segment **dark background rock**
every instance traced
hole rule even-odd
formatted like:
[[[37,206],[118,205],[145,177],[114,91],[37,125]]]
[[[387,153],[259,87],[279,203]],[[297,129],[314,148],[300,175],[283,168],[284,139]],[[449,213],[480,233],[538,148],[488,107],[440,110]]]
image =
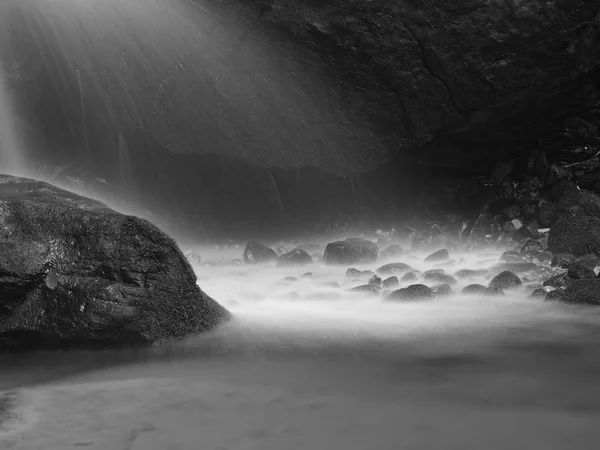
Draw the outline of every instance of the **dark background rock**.
[[[578,256],[584,255],[590,253],[600,255],[600,218],[593,217],[582,215],[576,217],[560,220],[553,225],[550,231],[548,244],[549,250],[555,253],[569,253]]]
[[[350,222],[389,222],[407,220],[402,211],[421,209],[432,215],[462,208],[472,213],[486,202],[480,194],[489,187],[476,179],[483,176],[510,193],[515,179],[533,191],[534,180],[525,180],[525,174],[554,184],[551,175],[556,171],[593,191],[599,183],[591,159],[596,144],[581,133],[595,120],[589,108],[597,78],[592,71],[598,60],[598,0],[574,2],[536,0],[525,4],[507,2],[482,5],[475,2],[446,3],[429,0],[423,2],[274,0],[188,0],[186,4],[207,6],[201,15],[191,11],[188,18],[211,30],[206,51],[191,51],[173,61],[173,45],[182,44],[178,31],[169,39],[144,42],[146,53],[140,60],[123,61],[122,40],[110,35],[91,41],[48,23],[41,10],[34,14],[18,1],[3,1],[2,33],[1,55],[11,69],[7,76],[31,157],[49,178],[97,189],[168,220],[168,229],[195,237],[297,230],[328,225],[342,229]],[[51,37],[57,29],[69,47],[61,49]],[[444,179],[458,185],[451,192],[438,188]],[[532,206],[519,203],[523,217]],[[567,139],[561,127],[569,128]]]
[[[70,346],[101,346],[150,344],[210,329],[227,318],[230,313],[198,288],[192,268],[174,241],[147,221],[115,212],[99,202],[58,189],[45,183],[19,178],[0,176],[0,219],[3,225],[0,237],[0,349]]]

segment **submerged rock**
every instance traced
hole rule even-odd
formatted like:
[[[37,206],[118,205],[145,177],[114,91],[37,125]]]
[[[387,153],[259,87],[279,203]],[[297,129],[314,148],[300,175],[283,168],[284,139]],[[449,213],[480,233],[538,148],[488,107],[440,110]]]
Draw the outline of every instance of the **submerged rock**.
[[[407,272],[409,273],[404,274],[401,279],[403,281],[409,281],[407,282],[413,281],[417,281],[418,279],[417,275],[416,274],[412,272]]]
[[[250,241],[247,245],[243,253],[243,259],[245,263],[250,264],[264,263],[276,260],[277,258],[277,253],[273,250],[265,245],[257,241]]]
[[[386,296],[386,299],[393,300],[413,300],[430,298],[434,295],[432,289],[425,285],[421,284],[414,284],[416,285],[411,285],[406,288],[400,289],[393,292]]]
[[[486,287],[482,285],[478,284],[471,284],[462,289],[463,294],[471,295],[482,294],[483,294],[486,289]]]
[[[490,288],[511,289],[521,286],[522,283],[519,277],[515,274],[509,271],[504,271],[493,278],[490,282],[488,286]]]
[[[403,263],[391,263],[380,267],[376,271],[377,273],[385,275],[390,274],[400,274],[411,271],[414,269],[407,264]]]
[[[277,258],[277,267],[299,267],[311,264],[314,262],[311,256],[305,251],[297,248],[289,252],[282,255]]]
[[[399,285],[399,281],[397,277],[396,276],[392,276],[387,278],[383,281],[383,288],[388,289],[393,289],[398,287]],[[416,281],[416,276],[415,279]]]
[[[457,284],[457,280],[453,277],[443,273],[431,272],[429,273],[424,275],[424,280],[439,283],[452,285]]]
[[[212,328],[229,317],[228,311],[203,292],[196,284],[196,277],[188,261],[173,240],[146,220],[117,213],[100,202],[71,193],[42,182],[0,175],[0,221],[2,225],[0,242],[0,349],[78,346],[144,345],[181,337]]]
[[[378,256],[378,248],[376,244],[365,239],[359,238],[350,238],[343,241],[338,241],[328,244],[325,249],[324,256],[324,260],[326,264],[363,264],[375,262]]]
[[[427,257],[425,258],[424,262],[439,262],[448,261],[449,259],[449,251],[446,249],[441,249],[431,254]]]

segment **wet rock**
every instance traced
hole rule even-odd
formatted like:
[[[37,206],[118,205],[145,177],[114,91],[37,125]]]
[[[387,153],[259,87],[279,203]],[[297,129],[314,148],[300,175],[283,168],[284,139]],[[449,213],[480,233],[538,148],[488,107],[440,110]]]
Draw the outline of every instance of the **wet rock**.
[[[587,279],[596,278],[597,274],[594,270],[594,268],[590,267],[589,263],[585,261],[577,261],[569,265],[568,270],[568,277],[574,280]]]
[[[545,298],[547,295],[547,293],[545,289],[541,288],[537,288],[531,293],[529,297],[532,298]]]
[[[296,249],[277,257],[277,267],[300,267],[305,266],[314,262],[311,256],[305,251],[301,249]]]
[[[348,270],[347,268],[346,275],[348,277],[358,277],[360,276],[362,272],[359,270],[355,268],[349,268]]]
[[[417,281],[418,279],[417,275],[416,274],[412,272],[408,272],[402,276],[401,280],[406,282]]]
[[[565,291],[565,290],[561,288],[548,292],[545,298],[545,301],[560,301]]]
[[[522,254],[519,252],[515,250],[511,250],[503,253],[500,259],[501,262],[510,263],[516,263],[523,262],[525,261]]]
[[[411,271],[414,269],[407,264],[403,263],[390,263],[382,266],[377,269],[376,272],[383,275],[392,274],[400,274]]]
[[[368,284],[364,285],[363,285],[355,287],[349,290],[352,292],[368,294],[373,296],[378,295],[379,291],[376,287]]]
[[[472,295],[483,294],[486,289],[486,287],[482,285],[478,284],[472,284],[467,286],[462,290],[463,294],[470,295]]]
[[[520,252],[523,255],[536,255],[542,252],[544,249],[543,245],[538,241],[536,240],[530,239],[526,241],[526,242],[521,249]]]
[[[495,287],[500,288],[503,290],[509,289],[513,289],[518,287],[522,284],[521,280],[517,275],[512,272],[508,271],[504,271],[493,278],[489,283],[488,287],[494,288]]]
[[[502,210],[503,215],[509,220],[517,219],[517,218],[521,217],[522,211],[520,206],[518,205],[512,205],[508,207],[507,207]]]
[[[513,263],[505,263],[497,265],[493,268],[495,272],[501,272],[508,271],[513,272],[519,274],[523,273],[537,271],[538,267],[535,263],[527,262],[522,262],[518,263],[517,262]]]
[[[433,295],[433,296],[438,297],[449,296],[452,292],[451,286],[447,284],[438,284],[431,287]]]
[[[560,299],[562,302],[570,303],[596,305],[600,305],[600,279],[594,279],[574,280],[564,291]]]
[[[146,220],[113,211],[101,202],[77,195],[42,182],[0,175],[0,221],[3,225],[0,240],[0,350],[50,347],[147,345],[185,336],[213,328],[230,317],[229,312],[197,287],[194,271],[175,241]]]
[[[283,279],[283,281],[289,282],[293,282],[297,281],[297,278],[296,277],[288,276]]]
[[[326,246],[324,254],[324,260],[326,264],[363,264],[375,262],[378,256],[378,249],[377,245],[370,241],[360,238],[348,238],[348,239],[331,243]]]
[[[546,250],[541,252],[536,255],[534,255],[538,258],[540,262],[545,262],[545,263],[553,261],[554,255],[552,252]]]
[[[458,271],[453,275],[457,278],[465,279],[466,278],[473,278],[482,275],[486,275],[487,271],[464,269]]]
[[[556,254],[565,253],[569,253],[575,256],[579,256],[592,253],[600,256],[600,219],[595,217],[579,215],[575,217],[557,221],[551,228],[548,241],[549,250]]]
[[[444,269],[440,268],[434,268],[436,269],[431,269],[424,272],[423,272],[422,276],[425,277],[429,274],[435,273],[436,274],[444,274],[446,273]]]
[[[553,226],[555,222],[559,219],[559,215],[558,210],[553,204],[549,203],[545,203],[539,207],[537,215],[537,220],[541,227],[545,228],[549,228]]]
[[[577,259],[572,254],[566,253],[561,253],[554,255],[554,256],[552,260],[551,265],[555,267],[567,268]]]
[[[237,266],[241,265],[242,263],[243,262],[239,259],[236,259],[232,260],[231,264]]]
[[[449,251],[446,249],[441,249],[431,254],[425,258],[424,262],[441,262],[448,261],[449,259]]]
[[[514,232],[512,236],[515,241],[519,242],[523,242],[529,239],[540,239],[541,237],[536,227],[531,224],[529,224],[521,227]]]
[[[250,241],[247,245],[243,253],[243,259],[245,263],[250,264],[255,264],[266,263],[277,259],[277,253],[273,250],[265,245],[257,241]]]
[[[427,274],[423,277],[426,281],[430,282],[434,282],[436,283],[452,285],[457,284],[457,280],[453,277],[449,275],[441,273],[432,272]]]
[[[323,253],[323,246],[319,244],[303,244],[295,247],[294,250],[303,250],[309,254],[318,254],[322,255]]]
[[[386,278],[383,282],[383,288],[386,289],[394,289],[398,287],[399,285],[399,281],[397,277],[393,276]],[[416,281],[416,277],[415,275],[415,279]]]
[[[316,274],[315,274],[311,272],[308,272],[301,275],[302,280],[303,279],[312,279],[316,278]]]
[[[483,291],[483,295],[488,296],[501,296],[505,295],[503,290],[501,287],[497,286],[489,286]]]
[[[391,300],[414,300],[431,298],[433,296],[433,292],[428,286],[421,284],[414,284],[416,285],[411,285],[406,288],[401,289],[394,291],[385,298]]]
[[[569,278],[566,272],[564,273],[558,274],[548,279],[543,282],[543,286],[546,287],[546,286],[556,288],[561,288],[565,287],[573,281],[570,277]]]
[[[185,255],[188,261],[192,266],[201,264],[202,260],[201,256],[198,252],[193,251],[189,252]]]
[[[384,283],[382,279],[376,275],[375,275],[371,277],[368,282],[368,285],[372,286],[379,290],[383,288],[384,287]]]
[[[406,253],[404,249],[399,245],[395,244],[389,246],[380,252],[380,257],[383,259],[389,259],[400,256]]]

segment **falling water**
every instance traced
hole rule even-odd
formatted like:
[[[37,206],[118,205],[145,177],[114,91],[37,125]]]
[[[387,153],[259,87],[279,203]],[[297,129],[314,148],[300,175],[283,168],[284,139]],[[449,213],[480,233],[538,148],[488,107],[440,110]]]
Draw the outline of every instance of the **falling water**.
[[[0,172],[15,175],[25,175],[25,156],[21,138],[12,108],[12,99],[6,82],[4,78],[4,73],[1,60],[0,62]]]

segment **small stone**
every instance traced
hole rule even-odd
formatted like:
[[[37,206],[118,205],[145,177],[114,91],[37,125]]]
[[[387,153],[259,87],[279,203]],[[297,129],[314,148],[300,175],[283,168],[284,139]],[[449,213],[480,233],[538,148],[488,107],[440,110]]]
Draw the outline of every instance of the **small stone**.
[[[450,286],[451,285],[445,284],[438,284],[431,287],[434,296],[439,297],[444,296],[448,296],[451,294],[452,290]]]
[[[383,288],[388,289],[394,289],[398,287],[399,285],[399,281],[397,277],[393,276],[386,278],[383,282]],[[416,277],[415,275],[415,279],[416,281]]]
[[[492,286],[494,287],[489,287],[484,290],[482,294],[488,296],[501,296],[505,295],[503,290],[502,288],[497,286]]]
[[[418,278],[416,274],[412,272],[407,272],[401,279],[402,281],[406,281],[410,282],[413,281],[417,281]]]
[[[59,282],[58,278],[54,272],[48,272],[48,273],[45,279],[45,283],[48,288],[52,290],[53,290],[58,286]]]
[[[425,258],[424,262],[437,262],[448,261],[449,259],[449,251],[446,249],[441,249],[431,254],[431,255]]]
[[[435,282],[441,284],[446,284],[453,285],[457,284],[457,280],[453,277],[449,275],[441,273],[437,273],[433,272],[434,273],[429,273],[423,277],[426,281]]]
[[[483,294],[483,293],[486,289],[486,287],[482,285],[478,284],[471,284],[462,289],[463,294],[472,295]]]
[[[433,292],[428,286],[420,284],[415,284],[402,289],[397,290],[388,295],[385,299],[392,300],[413,300],[430,298],[433,296]]]
[[[361,293],[365,293],[371,295],[377,295],[378,293],[378,289],[371,285],[366,284],[368,285],[363,285],[355,287],[349,290],[352,292]]]
[[[382,279],[376,275],[375,275],[369,279],[368,284],[368,285],[372,286],[378,290],[383,288],[384,287],[384,283]]]
[[[398,274],[408,272],[413,270],[412,266],[402,263],[391,263],[380,267],[375,271],[379,274],[385,275],[390,274]]]
[[[256,264],[269,262],[277,259],[277,253],[273,250],[265,245],[257,241],[249,241],[243,253],[243,260],[248,264]]]
[[[537,288],[530,294],[530,298],[545,298],[547,295],[547,291],[542,288]]]

